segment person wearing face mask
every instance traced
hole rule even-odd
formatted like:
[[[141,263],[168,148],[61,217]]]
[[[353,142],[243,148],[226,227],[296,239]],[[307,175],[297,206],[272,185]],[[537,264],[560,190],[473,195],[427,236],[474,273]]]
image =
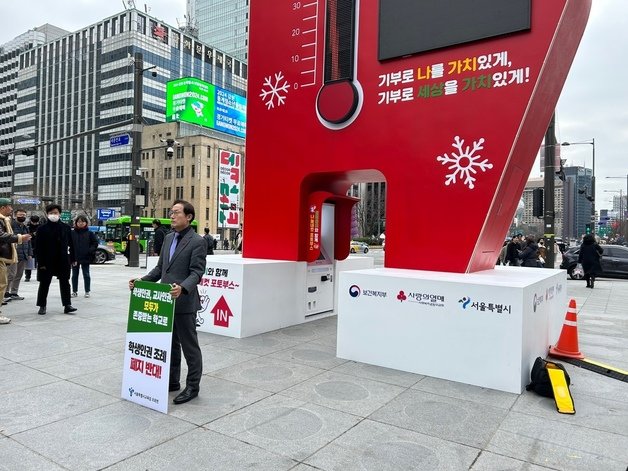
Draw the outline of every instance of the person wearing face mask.
[[[31,214],[29,222],[27,226],[32,237],[31,242],[30,240],[33,253],[33,258],[31,265],[30,263],[31,268],[27,267],[25,270],[25,282],[30,282],[31,278],[32,270],[35,266],[34,262],[36,255],[36,232],[39,227],[39,223],[40,219],[39,216]]]
[[[7,198],[0,198],[0,292],[5,292],[7,284],[7,267],[17,262],[16,244],[21,244],[30,241],[31,237],[30,234],[22,235],[13,234],[11,222],[12,206],[11,200]],[[0,315],[0,325],[10,324],[11,320],[10,318]]]
[[[71,267],[76,261],[70,226],[60,220],[61,206],[54,204],[46,206],[47,223],[43,224],[37,231],[37,256],[39,286],[37,298],[38,314],[42,316],[46,314],[48,292],[53,276],[58,277],[62,304],[64,308],[64,313],[70,314],[78,310],[71,305],[70,280]]]
[[[32,259],[33,253],[31,242],[29,241],[16,246],[17,256],[17,263],[10,265],[7,269],[7,287],[4,296],[4,301],[20,300],[25,299],[18,294],[20,283],[27,263]],[[26,224],[26,210],[19,208],[14,211],[14,219],[12,222],[12,229],[14,234],[30,234],[29,230]]]

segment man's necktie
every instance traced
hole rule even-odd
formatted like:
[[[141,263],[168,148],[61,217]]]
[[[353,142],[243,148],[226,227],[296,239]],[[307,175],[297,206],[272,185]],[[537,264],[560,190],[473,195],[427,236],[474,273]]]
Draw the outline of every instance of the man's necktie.
[[[169,261],[172,260],[173,256],[174,253],[178,244],[180,238],[180,234],[178,233],[176,233],[172,243],[170,247],[169,256]]]

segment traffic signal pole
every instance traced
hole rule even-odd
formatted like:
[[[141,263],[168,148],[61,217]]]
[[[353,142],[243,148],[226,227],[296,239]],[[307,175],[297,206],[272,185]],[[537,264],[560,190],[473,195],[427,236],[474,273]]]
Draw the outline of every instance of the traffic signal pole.
[[[555,255],[554,251],[555,243],[555,200],[554,196],[555,190],[555,183],[554,181],[556,168],[555,163],[556,145],[557,143],[555,135],[555,114],[553,114],[545,135],[544,183],[544,238],[546,242],[546,252],[545,267],[553,269],[555,265]]]

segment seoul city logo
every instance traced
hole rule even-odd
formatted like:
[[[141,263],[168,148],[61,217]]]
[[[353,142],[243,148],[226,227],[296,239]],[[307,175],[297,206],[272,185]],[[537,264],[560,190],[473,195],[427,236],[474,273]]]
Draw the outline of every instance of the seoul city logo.
[[[354,298],[356,298],[360,296],[361,292],[361,290],[359,286],[355,285],[351,285],[349,289],[349,295]]]
[[[464,297],[458,301],[461,305],[462,309],[466,309],[467,307],[471,302],[471,298],[466,296]]]

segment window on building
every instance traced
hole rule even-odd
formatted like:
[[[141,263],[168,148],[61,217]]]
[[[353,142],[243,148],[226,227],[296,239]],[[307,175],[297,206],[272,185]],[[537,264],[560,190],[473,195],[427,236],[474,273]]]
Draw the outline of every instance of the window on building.
[[[195,152],[195,147],[197,146],[193,145],[192,146],[192,157],[195,157],[196,153]]]
[[[209,208],[206,207],[205,210],[205,219],[208,220],[209,220],[210,211]]]
[[[209,199],[210,197],[210,188],[208,185],[206,188],[206,199]]]
[[[191,186],[190,193],[190,199],[194,199],[195,197],[195,187],[193,186]]]
[[[195,176],[195,165],[192,165],[191,168],[191,177],[194,178]]]
[[[211,170],[211,168],[208,164],[207,168],[207,172],[206,177],[209,178],[210,178]]]

